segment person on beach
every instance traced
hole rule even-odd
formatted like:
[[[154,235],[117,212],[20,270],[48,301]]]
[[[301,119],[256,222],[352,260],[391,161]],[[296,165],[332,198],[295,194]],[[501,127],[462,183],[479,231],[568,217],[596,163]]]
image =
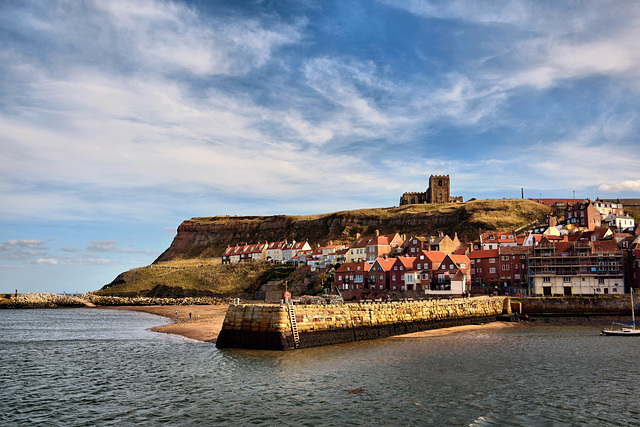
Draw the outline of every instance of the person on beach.
[[[192,317],[192,313],[190,311],[189,316],[190,321]]]

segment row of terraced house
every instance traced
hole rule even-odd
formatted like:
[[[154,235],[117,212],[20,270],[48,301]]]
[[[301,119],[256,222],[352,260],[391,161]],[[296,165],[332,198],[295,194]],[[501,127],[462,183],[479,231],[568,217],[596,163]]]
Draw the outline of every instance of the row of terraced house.
[[[634,226],[624,229],[599,225],[578,227],[572,219],[582,217],[580,208],[584,208],[586,217],[591,219],[592,213],[586,214],[589,204],[583,201],[567,211],[571,214],[566,224],[558,226],[551,216],[548,224],[537,227],[522,235],[511,232],[479,232],[477,241],[461,242],[455,234],[453,238],[441,233],[436,237],[382,235],[377,232],[371,237],[357,236],[351,244],[318,246],[314,248],[307,242],[285,241],[228,247],[223,256],[223,264],[255,260],[304,265],[314,268],[335,268],[334,285],[342,291],[374,291],[378,293],[408,291],[429,295],[493,294],[566,295],[623,294],[629,287],[640,288],[640,228]]]

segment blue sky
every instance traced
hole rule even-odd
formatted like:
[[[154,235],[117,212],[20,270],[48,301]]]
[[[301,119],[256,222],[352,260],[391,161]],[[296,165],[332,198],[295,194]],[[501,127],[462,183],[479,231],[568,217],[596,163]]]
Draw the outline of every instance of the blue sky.
[[[122,271],[150,263],[169,245],[181,220],[197,216],[232,215],[311,214],[358,208],[395,206],[404,191],[424,191],[430,174],[450,174],[453,194],[469,198],[518,198],[523,187],[526,197],[619,197],[640,198],[640,3],[624,1],[357,1],[75,1],[31,0],[0,3],[0,291],[83,292],[100,288]]]

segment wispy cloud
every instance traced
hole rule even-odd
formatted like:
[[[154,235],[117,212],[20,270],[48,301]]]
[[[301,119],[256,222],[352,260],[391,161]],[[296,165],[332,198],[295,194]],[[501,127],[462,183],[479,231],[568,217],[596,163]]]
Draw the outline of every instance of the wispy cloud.
[[[26,260],[41,256],[46,254],[49,248],[45,243],[45,240],[27,239],[20,240],[12,239],[0,244],[0,258],[7,260]]]

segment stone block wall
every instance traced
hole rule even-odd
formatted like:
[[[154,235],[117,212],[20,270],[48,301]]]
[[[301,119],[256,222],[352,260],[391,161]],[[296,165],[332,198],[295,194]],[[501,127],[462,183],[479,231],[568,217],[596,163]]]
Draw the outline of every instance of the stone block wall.
[[[405,302],[360,303],[333,305],[294,305],[297,326],[300,338],[300,348],[379,338],[431,329],[472,323],[482,320],[494,320],[496,316],[510,312],[509,298],[503,297]],[[218,348],[246,348],[280,350],[294,349],[294,342],[286,305],[237,305],[230,305],[217,341]]]

